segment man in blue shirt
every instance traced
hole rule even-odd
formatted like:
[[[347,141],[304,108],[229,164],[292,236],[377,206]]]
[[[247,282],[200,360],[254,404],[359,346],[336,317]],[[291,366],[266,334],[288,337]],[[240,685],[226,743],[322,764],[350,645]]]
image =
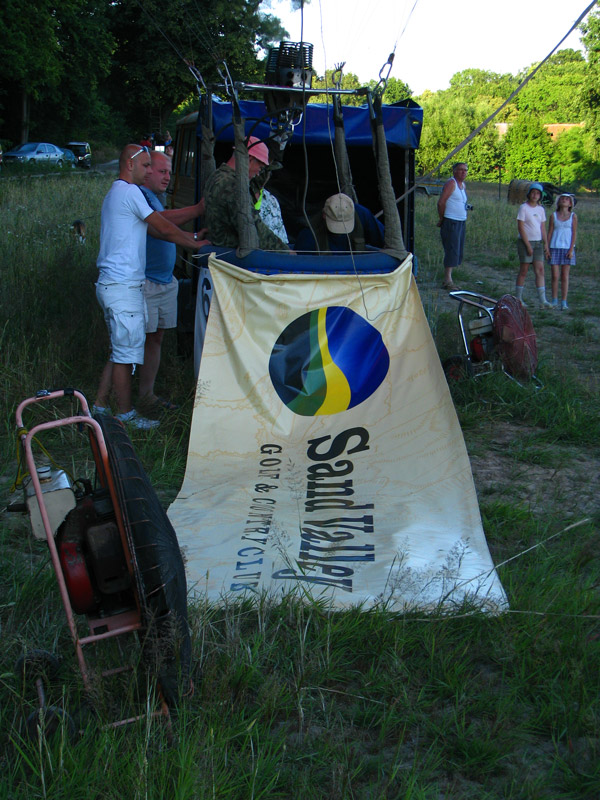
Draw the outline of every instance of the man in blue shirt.
[[[349,196],[340,193],[328,198],[324,205],[322,214],[311,221],[312,229],[308,227],[300,231],[295,243],[296,252],[308,251],[331,252],[339,253],[364,251],[367,245],[377,248],[384,247],[384,227],[367,208],[353,202]]]
[[[168,241],[157,238],[148,233],[146,243],[146,259],[144,293],[148,314],[143,364],[139,370],[140,377],[139,394],[141,403],[147,406],[158,406],[171,411],[177,407],[168,400],[158,397],[154,392],[154,385],[160,364],[162,342],[165,329],[177,327],[177,305],[178,283],[173,274],[176,258],[176,246]],[[159,197],[167,190],[171,176],[171,159],[162,152],[152,151],[152,172],[148,175],[141,188],[151,208],[175,225],[180,226],[204,214],[204,200],[194,205],[179,209],[165,209]],[[203,231],[193,235],[198,241],[198,246],[208,243],[201,241]]]

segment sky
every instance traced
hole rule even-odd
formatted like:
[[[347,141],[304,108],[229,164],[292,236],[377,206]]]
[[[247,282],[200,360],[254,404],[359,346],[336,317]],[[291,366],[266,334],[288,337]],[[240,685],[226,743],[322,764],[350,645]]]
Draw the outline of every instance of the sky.
[[[456,72],[471,68],[514,74],[545,57],[558,43],[589,4],[589,0],[415,0],[312,0],[304,9],[304,41],[314,44],[313,67],[321,75],[337,63],[345,61],[344,71],[354,73],[363,81],[377,78],[390,53],[395,50],[395,58],[390,75],[407,83],[416,96],[427,89],[434,91],[448,88],[450,79]],[[292,41],[301,41],[301,11],[292,12],[290,0],[266,0],[262,9],[280,18]],[[582,49],[577,31],[568,37],[559,49]]]

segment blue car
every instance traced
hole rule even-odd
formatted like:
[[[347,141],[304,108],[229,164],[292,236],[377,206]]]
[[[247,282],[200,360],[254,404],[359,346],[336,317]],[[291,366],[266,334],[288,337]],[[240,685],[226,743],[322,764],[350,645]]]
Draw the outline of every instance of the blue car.
[[[73,170],[77,165],[77,159],[74,153],[71,149],[65,148],[61,148],[64,155],[64,167],[71,167]]]

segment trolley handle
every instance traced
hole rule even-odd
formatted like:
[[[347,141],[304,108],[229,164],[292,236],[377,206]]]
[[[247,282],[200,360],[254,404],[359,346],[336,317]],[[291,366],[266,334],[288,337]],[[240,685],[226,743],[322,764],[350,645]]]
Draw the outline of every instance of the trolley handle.
[[[464,290],[456,290],[449,292],[449,295],[461,303],[465,303],[481,309],[488,310],[484,304],[486,302],[491,304],[495,307],[498,301],[482,294]]]
[[[81,415],[89,417],[91,416],[88,402],[83,393],[76,389],[72,388],[65,388],[58,390],[49,390],[47,389],[39,390],[34,397],[27,398],[19,404],[15,413],[17,426],[19,429],[23,428],[23,411],[29,406],[38,403],[65,397],[75,397],[78,401],[81,408]]]

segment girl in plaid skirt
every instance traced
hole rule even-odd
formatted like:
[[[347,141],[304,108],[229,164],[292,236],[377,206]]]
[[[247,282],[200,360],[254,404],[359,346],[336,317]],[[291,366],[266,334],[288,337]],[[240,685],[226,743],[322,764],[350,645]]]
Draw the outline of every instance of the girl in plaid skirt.
[[[570,266],[576,264],[575,248],[577,231],[577,216],[573,210],[575,199],[573,195],[564,193],[559,195],[556,202],[556,211],[550,215],[548,234],[548,238],[550,242],[550,261],[552,273],[552,306],[558,308],[558,289],[559,271],[561,279],[561,310],[568,310],[567,299]]]

